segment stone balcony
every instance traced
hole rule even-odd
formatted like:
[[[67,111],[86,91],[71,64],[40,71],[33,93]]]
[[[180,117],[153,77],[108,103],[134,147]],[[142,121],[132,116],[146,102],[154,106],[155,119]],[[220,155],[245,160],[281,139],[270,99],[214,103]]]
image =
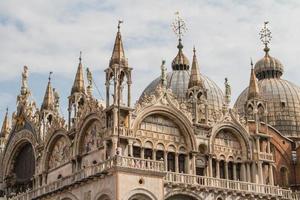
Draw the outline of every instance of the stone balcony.
[[[260,198],[267,199],[275,199],[296,200],[300,200],[300,193],[293,193],[291,190],[283,189],[277,186],[266,185],[262,185],[248,182],[237,181],[208,177],[192,175],[187,174],[183,174],[168,172],[165,177],[165,185],[168,187],[187,187],[189,186],[195,189],[202,190],[200,189],[207,190],[231,192],[235,194],[239,194],[242,196],[250,195],[248,196],[256,196]]]
[[[291,190],[283,189],[277,186],[262,185],[246,182],[230,180],[187,174],[168,172],[164,171],[164,165],[163,161],[155,161],[147,159],[120,156],[116,156],[103,162],[80,170],[67,177],[64,177],[56,181],[11,198],[9,200],[27,200],[36,199],[56,192],[78,184],[82,184],[87,181],[99,177],[104,176],[112,170],[123,170],[135,173],[157,173],[161,176],[164,177],[165,187],[190,187],[194,189],[230,192],[244,196],[248,195],[252,196],[256,196],[263,199],[267,198],[290,200],[300,200],[300,193],[293,193]]]
[[[35,199],[39,197],[45,196],[73,185],[80,184],[96,177],[103,176],[107,173],[114,168],[125,170],[130,170],[134,169],[136,173],[137,172],[142,171],[149,172],[164,173],[164,165],[163,161],[152,161],[152,160],[120,156],[116,156],[103,162],[92,166],[87,167],[76,172],[69,176],[60,179],[56,181],[40,187],[29,191],[25,193],[18,195],[9,199],[12,200],[28,200]]]

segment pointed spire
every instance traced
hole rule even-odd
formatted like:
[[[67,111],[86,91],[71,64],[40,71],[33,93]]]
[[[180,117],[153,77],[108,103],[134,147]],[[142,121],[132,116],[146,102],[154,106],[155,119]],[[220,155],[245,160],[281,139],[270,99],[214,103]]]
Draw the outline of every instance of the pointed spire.
[[[251,70],[250,79],[248,93],[248,100],[252,98],[258,97],[259,95],[259,89],[256,77],[254,71],[253,66],[253,62],[251,58]]]
[[[85,93],[84,79],[82,61],[82,52],[80,51],[79,63],[76,74],[74,82],[72,87],[71,94],[71,95],[78,92],[79,93]]]
[[[6,108],[6,112],[3,122],[0,134],[0,137],[6,137],[10,130],[10,126],[8,116],[8,108]]]
[[[55,106],[54,103],[54,97],[53,90],[51,84],[51,78],[52,72],[50,72],[49,75],[48,82],[45,93],[43,103],[42,102],[41,110],[53,110]]]
[[[198,61],[197,60],[195,46],[193,49],[193,58],[191,71],[190,78],[188,86],[188,88],[193,88],[191,87],[197,86],[202,87],[203,85],[203,83],[200,76]]]
[[[125,57],[124,49],[121,35],[120,28],[121,23],[123,23],[123,21],[119,20],[118,23],[118,29],[116,37],[112,54],[111,59],[109,65],[111,67],[113,67],[115,65],[119,66],[128,67],[127,59]]]

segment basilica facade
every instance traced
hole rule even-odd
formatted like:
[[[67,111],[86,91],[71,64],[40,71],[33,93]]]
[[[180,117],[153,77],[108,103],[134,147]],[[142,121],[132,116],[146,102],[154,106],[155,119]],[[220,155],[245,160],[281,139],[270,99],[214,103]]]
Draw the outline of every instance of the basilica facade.
[[[85,68],[80,56],[78,67],[68,100],[68,115],[65,119],[59,111],[60,96],[52,86],[50,75],[41,107],[31,99],[31,90],[28,84],[29,68],[25,66],[22,75],[20,93],[17,98],[16,111],[10,115],[6,111],[0,135],[0,199],[23,200],[37,199],[58,200],[227,200],[278,199],[293,200],[300,199],[299,187],[300,179],[300,87],[282,78],[284,68],[279,60],[271,56],[269,47],[270,35],[266,22],[262,30],[262,39],[264,46],[263,58],[249,66],[249,85],[240,95],[232,108],[231,106],[231,86],[226,78],[224,89],[220,89],[211,79],[201,73],[195,48],[190,62],[183,50],[183,44],[180,32],[180,19],[177,20],[179,31],[178,52],[171,64],[172,71],[167,72],[164,60],[161,65],[161,76],[154,80],[147,86],[135,105],[131,104],[131,88],[134,83],[131,76],[133,71],[125,55],[119,23],[112,54],[105,73],[106,101],[96,99],[93,95],[93,74]]]

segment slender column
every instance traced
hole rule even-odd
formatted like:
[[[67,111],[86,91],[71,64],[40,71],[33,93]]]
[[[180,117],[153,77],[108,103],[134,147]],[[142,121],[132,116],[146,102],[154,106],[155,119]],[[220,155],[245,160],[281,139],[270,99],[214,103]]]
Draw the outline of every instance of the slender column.
[[[220,178],[220,169],[219,160],[216,160],[216,178]]]
[[[106,84],[106,108],[108,108],[110,102],[109,101],[110,97],[109,94],[110,96],[109,92],[110,94],[109,89],[109,82],[106,82],[105,86]]]
[[[257,151],[258,154],[260,151],[260,146],[259,137],[256,137],[256,141]]]
[[[209,176],[212,177],[213,177],[213,172],[212,163],[212,159],[210,155],[209,157],[209,161],[208,159],[209,167],[208,165],[209,169]]]
[[[192,174],[196,174],[196,153],[192,153],[192,166],[191,164],[192,169],[192,171],[191,169]]]
[[[141,148],[141,158],[144,159],[144,148]]]
[[[262,163],[260,160],[258,163],[258,173],[259,177],[258,180],[260,184],[264,184],[263,171],[262,167]]]
[[[179,158],[178,153],[175,153],[175,172],[178,173],[179,173],[179,161],[178,163]]]
[[[246,163],[246,171],[247,169],[246,173],[247,171],[247,176],[245,180],[246,181],[251,182],[251,170],[250,163]]]
[[[269,180],[270,184],[269,182],[270,185],[274,185],[273,171],[273,167],[270,163],[269,166]]]
[[[133,157],[133,141],[132,140],[128,140],[128,152],[129,156]]]
[[[254,162],[253,161],[251,166],[252,168],[252,182],[254,183],[258,183],[258,181],[256,177],[257,177],[256,163]]]
[[[164,159],[165,171],[168,171],[168,159],[167,158],[168,152],[165,151],[164,154]]]
[[[116,154],[117,146],[118,138],[117,137],[113,137],[112,140],[112,145],[111,156],[115,156]]]
[[[268,139],[267,144],[267,153],[271,153],[271,148],[270,145],[271,147],[270,143],[270,139]]]
[[[237,174],[236,167],[236,163],[233,163],[233,180],[237,180]]]
[[[189,155],[185,155],[185,173],[190,173],[191,175],[190,166],[190,162]]]
[[[103,150],[104,148],[103,152],[104,150],[103,157],[104,157],[103,160],[106,160],[107,158],[107,141],[105,141],[107,140],[103,141],[103,146],[104,147]]]
[[[152,159],[155,160],[156,160],[156,149],[153,149],[152,152]]]
[[[241,168],[240,173],[241,181],[247,181],[246,174],[246,168],[245,163],[241,163]]]
[[[225,179],[228,179],[228,163],[227,162],[223,162],[225,163]]]
[[[128,82],[128,102],[127,103],[129,104],[127,104],[129,108],[131,105],[131,82]]]

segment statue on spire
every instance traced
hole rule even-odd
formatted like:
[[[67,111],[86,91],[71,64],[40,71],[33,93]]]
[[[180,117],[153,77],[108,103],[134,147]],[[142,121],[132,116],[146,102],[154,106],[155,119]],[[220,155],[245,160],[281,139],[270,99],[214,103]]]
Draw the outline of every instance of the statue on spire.
[[[225,86],[225,100],[227,105],[229,105],[231,100],[231,87],[228,81],[228,79],[226,76],[225,80],[225,84],[224,82]]]
[[[165,60],[162,60],[161,69],[161,83],[162,87],[166,88],[167,84],[167,73],[166,72],[167,70],[165,66]]]
[[[88,83],[87,90],[88,95],[91,96],[92,95],[93,83],[92,85],[93,79],[92,74],[90,70],[89,69],[88,67],[86,70],[86,71]]]
[[[22,80],[21,93],[22,95],[26,95],[28,92],[28,68],[29,67],[25,66],[23,68],[22,76]]]
[[[269,28],[268,29],[267,24],[270,22],[266,21],[264,22],[264,26],[260,32],[260,39],[265,46],[264,50],[266,53],[267,54],[269,50],[268,45],[270,42],[272,38],[271,32]]]

